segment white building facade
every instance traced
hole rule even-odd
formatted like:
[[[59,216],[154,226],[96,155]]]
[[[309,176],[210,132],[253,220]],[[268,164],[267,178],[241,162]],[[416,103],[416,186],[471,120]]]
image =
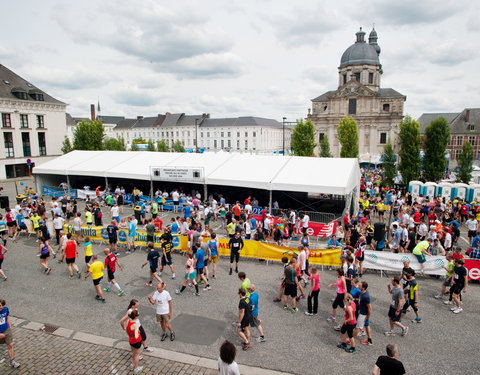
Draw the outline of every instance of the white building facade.
[[[23,177],[28,176],[33,166],[38,165],[62,154],[61,149],[63,140],[66,134],[66,104],[50,96],[4,66],[0,64],[0,111],[1,115],[0,166],[0,179]]]

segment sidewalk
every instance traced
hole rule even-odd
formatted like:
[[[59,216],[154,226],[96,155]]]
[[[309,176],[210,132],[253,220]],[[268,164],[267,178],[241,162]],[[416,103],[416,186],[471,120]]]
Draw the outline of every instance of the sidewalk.
[[[21,375],[25,374],[46,375],[66,374],[71,375],[104,374],[115,375],[132,374],[130,348],[127,341],[98,336],[35,322],[30,322],[12,317],[11,319],[14,326],[15,358],[21,365],[17,370],[9,367],[6,347],[2,345],[4,355],[0,360],[0,374],[5,375]],[[156,348],[152,353],[142,352],[144,358],[140,363],[144,368],[141,374],[190,375],[218,375],[217,364],[215,360],[175,352]],[[280,375],[284,373],[241,365],[242,375]]]

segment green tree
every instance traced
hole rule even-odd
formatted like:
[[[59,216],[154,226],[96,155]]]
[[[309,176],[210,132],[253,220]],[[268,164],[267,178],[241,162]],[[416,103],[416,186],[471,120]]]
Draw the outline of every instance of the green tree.
[[[313,156],[314,150],[316,145],[314,141],[315,133],[315,129],[313,124],[310,120],[304,121],[299,119],[291,134],[291,148],[296,156]]]
[[[359,154],[358,135],[358,131],[357,122],[351,117],[345,117],[340,120],[339,125],[337,131],[337,136],[341,145],[340,157],[345,158],[358,158]]]
[[[170,151],[168,145],[166,141],[162,139],[163,140],[157,141],[157,151],[160,152],[168,152]]]
[[[71,144],[70,140],[66,135],[62,144],[61,151],[65,154],[70,152],[74,149],[73,148]]]
[[[132,140],[132,144],[146,144],[147,142],[146,140],[140,137],[138,138],[136,138]]]
[[[139,151],[139,149],[138,144],[134,143],[132,143],[130,149],[132,151]]]
[[[409,116],[407,116],[400,122],[399,143],[400,147],[399,156],[400,159],[398,168],[402,176],[403,185],[407,185],[411,181],[418,180],[420,173],[420,146],[421,142],[420,133],[420,124]]]
[[[123,137],[119,137],[115,138],[106,138],[104,142],[104,150],[120,151],[124,151],[126,150],[126,146],[125,141]]]
[[[382,160],[384,172],[384,177],[386,185],[390,187],[394,185],[394,179],[396,175],[395,159],[396,159],[392,145],[389,140],[385,146],[384,145],[384,150],[382,156]]]
[[[172,146],[172,151],[175,152],[185,152],[185,149],[181,141],[178,140],[174,142]]]
[[[424,173],[424,178],[428,181],[438,181],[445,175],[447,162],[445,156],[446,150],[450,137],[449,126],[447,121],[444,117],[440,117],[432,121],[425,129],[424,148],[424,158],[423,163]]]
[[[328,137],[329,136],[325,135],[319,144],[320,146],[320,157],[325,157],[329,158],[333,156],[332,155],[330,151],[330,149]]]
[[[103,140],[105,135],[104,127],[101,121],[95,120],[96,121],[86,120],[79,123],[75,128],[74,132],[73,149],[78,150],[102,150],[104,146]]]
[[[146,151],[156,151],[155,145],[152,139],[149,139],[147,144],[147,148]]]
[[[459,171],[457,174],[457,182],[462,182],[468,184],[472,177],[473,166],[474,154],[474,150],[472,145],[468,141],[463,144],[461,155],[459,155],[458,160]]]

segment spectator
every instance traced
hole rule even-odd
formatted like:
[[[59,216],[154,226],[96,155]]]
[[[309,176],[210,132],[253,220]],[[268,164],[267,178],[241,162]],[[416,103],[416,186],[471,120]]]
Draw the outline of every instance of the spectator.
[[[397,359],[398,354],[398,350],[397,345],[393,344],[388,344],[386,347],[387,356],[379,356],[373,369],[372,375],[401,375],[405,374],[405,369],[401,361]]]
[[[220,375],[240,375],[239,365],[235,362],[236,350],[235,346],[227,340],[220,346],[220,355],[218,359],[218,367]]]

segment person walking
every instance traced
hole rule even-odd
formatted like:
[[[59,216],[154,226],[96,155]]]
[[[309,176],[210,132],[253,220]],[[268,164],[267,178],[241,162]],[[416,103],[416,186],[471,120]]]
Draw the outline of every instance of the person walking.
[[[166,341],[164,340],[168,337],[167,332],[167,328],[170,332],[170,341],[174,341],[175,337],[175,334],[171,325],[170,324],[170,320],[172,316],[173,312],[173,307],[172,298],[169,292],[165,290],[167,285],[163,282],[157,283],[156,292],[152,295],[147,295],[148,300],[152,305],[156,305],[156,319],[160,324],[163,332],[161,337],[161,341]]]
[[[290,261],[288,266],[284,269],[285,285],[283,300],[284,304],[283,308],[286,312],[288,309],[288,298],[291,297],[291,309],[292,313],[298,312],[298,308],[296,307],[297,297],[297,289],[299,286],[299,282],[296,276],[296,259],[292,257]]]
[[[251,323],[252,316],[249,301],[246,296],[246,291],[239,287],[238,294],[240,300],[238,307],[238,322],[234,323],[235,325],[238,336],[242,339],[242,350],[248,350],[251,346],[250,340],[251,336],[249,327]]]
[[[390,283],[386,285],[387,287],[392,299],[388,313],[389,320],[390,330],[385,332],[385,336],[395,336],[396,334],[393,330],[395,325],[402,329],[402,336],[405,336],[408,332],[409,328],[400,323],[401,313],[401,309],[405,302],[404,292],[400,285],[401,284],[398,276],[392,278]]]
[[[100,302],[105,303],[106,301],[104,297],[100,286],[100,282],[103,278],[104,274],[103,272],[104,268],[104,264],[98,260],[98,257],[95,253],[92,257],[92,262],[85,277],[85,281],[89,276],[91,276],[96,291],[96,295],[95,299]]]
[[[341,343],[337,345],[337,347],[343,349],[348,353],[352,353],[352,354],[356,352],[355,344],[354,331],[356,324],[356,306],[351,295],[347,293],[345,300],[345,305],[344,309],[345,313],[345,316],[340,329],[341,335]],[[350,348],[348,348],[347,343],[347,335],[350,341]]]
[[[160,257],[160,255],[158,251],[154,248],[154,243],[150,241],[147,245],[147,249],[148,253],[147,256],[147,260],[142,264],[141,268],[145,267],[148,263],[149,264],[150,272],[150,277],[149,281],[144,285],[148,286],[152,286],[153,279],[155,278],[158,282],[162,283],[162,279],[158,276],[157,272],[158,266],[158,261]]]
[[[255,340],[258,342],[265,342],[266,340],[263,328],[261,324],[263,322],[259,318],[259,295],[256,289],[254,284],[250,284],[247,289],[249,294],[250,294],[248,298],[250,303],[251,311],[252,316],[250,326],[257,328],[259,333],[259,337]]]
[[[311,272],[310,280],[311,286],[310,291],[308,295],[307,302],[307,310],[304,314],[310,316],[317,315],[318,311],[318,298],[320,290],[320,276],[316,267],[311,267],[310,274]]]
[[[208,248],[210,252],[210,258],[212,265],[212,279],[215,279],[216,275],[216,269],[219,257],[218,248],[219,245],[218,240],[216,237],[216,233],[212,232],[210,239],[208,242]]]
[[[121,318],[120,323],[120,324],[124,330],[126,327],[126,323],[129,317],[130,313],[134,310],[138,312],[139,305],[139,301],[136,299],[132,299],[129,304],[127,310],[127,312],[124,317]],[[146,333],[140,321],[137,316],[137,322],[139,327],[139,331],[142,338],[142,342],[143,348],[146,352],[153,352],[153,349],[148,346]]]
[[[128,320],[124,328],[128,336],[132,354],[132,365],[134,369],[134,373],[139,373],[143,370],[143,366],[139,366],[140,355],[140,351],[142,344],[142,338],[140,333],[139,328],[138,316],[139,314],[137,310],[132,310],[128,316]]]
[[[44,237],[40,237],[39,242],[39,248],[38,252],[40,259],[40,265],[44,268],[44,272],[46,275],[50,274],[51,270],[51,269],[48,264],[48,259],[52,250],[50,246]]]
[[[161,244],[162,252],[160,268],[160,274],[161,276],[165,266],[169,266],[171,273],[171,279],[175,279],[176,277],[172,259],[171,254],[171,253],[173,249],[172,237],[170,233],[168,233],[169,235],[162,236],[162,242]]]
[[[238,273],[238,264],[240,256],[240,251],[243,249],[244,245],[243,239],[241,237],[239,232],[235,232],[232,239],[231,237],[229,241],[230,257],[230,266],[229,275],[232,275],[232,270],[234,259],[235,261],[235,272]]]
[[[4,299],[0,299],[0,344],[6,344],[11,367],[18,368],[20,365],[15,359],[13,344],[13,340],[12,325],[10,318],[10,314],[9,309],[6,305],[6,301]]]
[[[368,290],[368,283],[364,281],[360,283],[360,288],[361,292],[359,302],[359,313],[357,318],[357,322],[354,334],[354,336],[361,336],[364,329],[366,334],[368,339],[360,341],[362,344],[372,346],[373,344],[371,336],[370,319],[372,311],[371,301],[370,296]]]
[[[464,259],[455,259],[454,264],[455,262],[454,275],[453,273],[452,285],[450,291],[452,295],[455,306],[451,308],[451,311],[456,314],[457,314],[463,311],[463,309],[461,306],[461,291],[466,292],[468,284],[468,270],[464,266]]]
[[[373,368],[372,375],[381,375],[385,374],[392,375],[402,375],[406,373],[404,366],[401,361],[397,359],[399,353],[397,345],[393,344],[388,344],[386,347],[386,356],[379,356]]]
[[[332,283],[328,285],[329,288],[336,287],[337,289],[337,293],[332,305],[332,312],[331,316],[326,321],[332,322],[336,322],[336,310],[338,306],[344,309],[344,301],[346,292],[346,282],[343,269],[339,267],[336,271],[337,275],[337,283]]]
[[[189,251],[187,254],[187,260],[185,266],[185,272],[183,284],[181,288],[176,290],[175,293],[179,295],[180,294],[185,290],[187,285],[190,283],[194,285],[195,289],[194,295],[199,297],[199,289],[198,285],[196,281],[195,262],[194,256],[193,252]]]
[[[109,248],[104,249],[104,253],[106,257],[104,263],[105,268],[107,269],[107,273],[108,277],[107,287],[102,290],[110,293],[113,284],[118,291],[117,296],[124,296],[125,292],[119,285],[116,281],[114,275],[117,265],[122,272],[123,268],[119,262],[117,257],[111,252]]]
[[[81,278],[81,273],[76,263],[76,259],[78,255],[77,249],[77,245],[76,241],[72,239],[72,234],[68,232],[67,236],[67,240],[65,244],[65,258],[67,266],[67,269],[69,273],[69,278],[72,279],[73,277],[73,271],[75,270],[77,274],[78,278]]]
[[[5,255],[8,251],[8,249],[2,245],[0,245],[0,274],[4,279],[6,282],[7,278],[7,277],[4,272],[2,268],[2,266],[4,259]]]

